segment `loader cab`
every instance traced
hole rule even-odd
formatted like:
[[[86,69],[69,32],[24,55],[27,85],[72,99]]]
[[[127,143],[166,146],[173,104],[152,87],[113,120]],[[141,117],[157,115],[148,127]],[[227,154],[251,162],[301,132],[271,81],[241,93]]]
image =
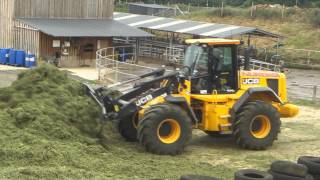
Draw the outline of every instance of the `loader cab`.
[[[238,89],[238,65],[237,54],[238,44],[240,44],[240,41],[221,39],[194,39],[185,41],[190,44],[186,51],[185,55],[184,64],[184,73],[186,76],[191,77],[191,90],[192,94],[210,94],[214,93],[221,94],[226,94],[235,93]]]

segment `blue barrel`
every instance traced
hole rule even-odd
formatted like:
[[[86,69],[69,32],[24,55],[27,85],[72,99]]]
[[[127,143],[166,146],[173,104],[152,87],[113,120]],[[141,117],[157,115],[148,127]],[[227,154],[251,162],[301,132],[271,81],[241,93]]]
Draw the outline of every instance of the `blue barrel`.
[[[35,67],[36,65],[36,58],[35,54],[28,54],[29,62],[29,68]]]
[[[4,49],[0,49],[0,64],[5,64],[6,59],[6,55]]]
[[[16,65],[16,50],[12,49],[10,49],[9,54],[9,65]]]
[[[25,59],[25,67],[29,68],[30,66],[29,54],[26,54]]]
[[[25,66],[25,59],[26,55],[25,51],[21,50],[17,50],[16,53],[16,65],[19,66]]]
[[[0,49],[0,64],[7,64],[9,60],[9,53],[10,49],[6,48],[2,48],[4,49]]]

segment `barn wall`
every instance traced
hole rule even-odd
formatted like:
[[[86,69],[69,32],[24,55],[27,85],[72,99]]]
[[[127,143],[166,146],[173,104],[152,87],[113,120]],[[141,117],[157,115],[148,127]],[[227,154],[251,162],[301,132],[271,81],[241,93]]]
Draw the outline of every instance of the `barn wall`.
[[[113,0],[16,0],[15,11],[15,17],[19,18],[72,18],[102,19],[112,18],[113,14],[113,9],[114,7]],[[12,0],[5,0],[8,1],[14,1]]]
[[[13,47],[13,28],[14,20],[13,22],[14,8],[14,1],[12,0],[0,0],[0,48],[9,48]]]
[[[61,55],[60,64],[63,67],[69,67],[90,66],[94,66],[96,58],[96,51],[100,48],[108,47],[112,45],[112,38],[74,38],[58,37],[60,38],[50,36],[42,33],[40,35],[40,59],[43,61],[54,60],[57,53]],[[63,47],[57,48],[53,47],[53,40],[60,40],[61,46],[65,41],[69,41],[71,46],[64,48]],[[84,52],[84,46],[87,44],[93,44],[93,51],[89,52]],[[64,49],[67,49],[68,55],[63,55]],[[100,45],[98,46],[98,40]]]
[[[36,54],[37,58],[39,55],[39,40],[40,32],[32,27],[19,21],[15,20],[14,22],[13,35],[13,44],[15,49],[19,49],[24,50],[31,53]]]

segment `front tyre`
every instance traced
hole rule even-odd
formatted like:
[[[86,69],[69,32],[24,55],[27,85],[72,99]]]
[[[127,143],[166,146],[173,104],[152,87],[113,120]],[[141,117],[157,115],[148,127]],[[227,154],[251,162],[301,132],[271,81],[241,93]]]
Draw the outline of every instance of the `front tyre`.
[[[129,117],[125,117],[120,120],[118,127],[119,132],[123,138],[125,138],[126,141],[131,142],[136,142],[137,140],[137,130],[138,116],[136,113],[136,115]]]
[[[237,144],[241,147],[246,149],[257,150],[261,150],[265,149],[273,144],[273,143],[277,138],[280,131],[281,122],[280,120],[280,116],[277,110],[270,104],[265,102],[259,101],[251,101],[244,105],[239,112],[233,125],[233,134],[235,138]]]
[[[148,151],[155,154],[164,155],[176,155],[182,153],[185,147],[189,142],[192,136],[192,124],[190,118],[185,111],[178,106],[170,104],[162,104],[158,105],[152,106],[145,112],[144,118],[139,122],[138,129],[138,138],[140,142],[146,149]]]

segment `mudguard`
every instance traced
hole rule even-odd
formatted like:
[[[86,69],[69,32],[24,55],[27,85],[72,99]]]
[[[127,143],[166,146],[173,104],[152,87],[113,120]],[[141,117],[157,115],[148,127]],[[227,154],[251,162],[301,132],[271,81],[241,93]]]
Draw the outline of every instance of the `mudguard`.
[[[265,87],[257,87],[253,88],[249,88],[241,97],[234,105],[232,109],[233,114],[234,113],[237,113],[244,104],[249,101],[250,97],[255,94],[264,94],[268,96],[270,100],[271,101],[276,102],[282,104],[284,104],[280,98],[271,88]]]

